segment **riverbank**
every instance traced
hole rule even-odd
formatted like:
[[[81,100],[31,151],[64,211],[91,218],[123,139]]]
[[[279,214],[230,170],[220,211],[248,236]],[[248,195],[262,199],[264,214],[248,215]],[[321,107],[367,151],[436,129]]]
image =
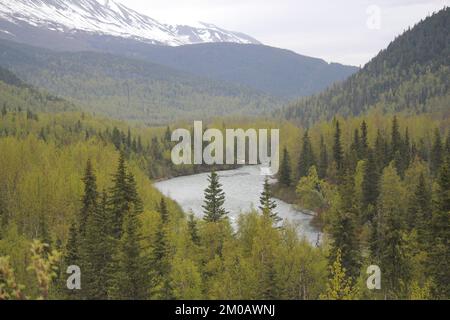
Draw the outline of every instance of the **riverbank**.
[[[323,223],[321,220],[320,214],[313,211],[302,208],[301,207],[298,201],[298,195],[297,195],[294,187],[283,187],[278,183],[274,183],[271,187],[272,194],[275,199],[278,199],[286,203],[294,206],[297,210],[302,212],[303,214],[308,215],[313,217],[311,221],[312,226],[320,230],[324,229],[323,228]]]

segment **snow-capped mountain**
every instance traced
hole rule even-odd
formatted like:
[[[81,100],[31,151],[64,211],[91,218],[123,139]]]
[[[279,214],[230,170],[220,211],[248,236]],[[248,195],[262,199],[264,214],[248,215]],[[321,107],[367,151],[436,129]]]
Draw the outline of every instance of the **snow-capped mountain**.
[[[80,33],[104,36],[110,36],[136,40],[148,43],[175,46],[188,44],[222,42],[228,42],[246,44],[261,44],[251,37],[241,33],[228,31],[211,24],[200,23],[195,27],[183,25],[170,25],[159,22],[152,18],[137,12],[113,0],[0,0],[0,23],[0,34],[7,35],[12,39],[17,36],[23,36],[24,28],[75,35]]]

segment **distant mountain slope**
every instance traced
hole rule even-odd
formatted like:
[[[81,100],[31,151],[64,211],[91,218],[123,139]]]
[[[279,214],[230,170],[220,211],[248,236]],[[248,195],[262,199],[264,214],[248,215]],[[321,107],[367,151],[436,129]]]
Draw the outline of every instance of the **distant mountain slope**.
[[[84,51],[94,51],[125,56],[167,66],[200,76],[247,86],[288,101],[320,92],[335,82],[344,80],[357,71],[356,67],[327,63],[323,60],[300,55],[291,51],[264,46],[251,37],[241,33],[228,31],[211,24],[200,23],[196,26],[172,26],[163,24],[113,1],[87,0],[0,0],[0,39],[3,39],[52,50],[77,52]]]
[[[0,39],[0,65],[11,70],[28,83],[74,102],[78,105],[83,106],[93,112],[124,119],[145,121],[155,124],[182,119],[198,119],[208,117],[233,114],[241,114],[250,115],[273,111],[279,105],[279,101],[268,96],[242,86],[204,79],[159,65],[107,54],[89,52],[79,53],[56,52],[24,45]]]
[[[419,23],[413,28],[407,31],[396,39],[384,50],[360,71],[341,84],[336,84],[322,93],[299,101],[283,109],[283,116],[288,119],[294,119],[304,124],[310,124],[321,119],[329,119],[338,114],[345,116],[358,115],[375,108],[385,112],[397,112],[404,111],[410,113],[433,112],[443,112],[450,117],[450,98],[449,94],[450,80],[450,8],[446,8]]]
[[[180,45],[197,43],[218,42],[250,43],[259,44],[259,42],[251,37],[241,33],[228,31],[211,24],[200,23],[196,26],[176,25],[167,25],[129,8],[122,4],[113,0],[13,0],[0,0],[0,33],[12,40],[18,36],[25,36],[23,31],[28,31],[29,35],[44,32],[50,37],[58,34],[68,38],[83,35],[111,36],[137,40],[147,43],[167,45]]]
[[[137,45],[132,47],[116,42],[100,44],[99,49],[157,63],[188,72],[193,74],[240,84],[246,85],[258,90],[286,99],[292,99],[302,96],[307,96],[319,92],[335,82],[344,80],[360,69],[333,63],[328,65],[324,60],[300,55],[288,50],[281,49],[260,45],[247,45],[227,43],[219,43],[203,44],[173,47]]]
[[[37,112],[57,112],[74,111],[79,110],[75,105],[53,95],[40,91],[25,83],[8,70],[0,67],[0,108],[3,110],[19,110]]]

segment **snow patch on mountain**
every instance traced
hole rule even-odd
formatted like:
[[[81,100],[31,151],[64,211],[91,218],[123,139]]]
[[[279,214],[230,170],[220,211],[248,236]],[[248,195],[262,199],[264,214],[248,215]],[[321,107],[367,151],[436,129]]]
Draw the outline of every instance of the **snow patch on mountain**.
[[[197,27],[181,25],[170,25],[161,23],[152,18],[137,12],[113,0],[0,0],[0,18],[15,24],[27,24],[35,27],[62,32],[74,32],[81,31],[95,34],[129,38],[145,42],[173,46],[198,43],[221,42],[228,42],[248,44],[259,44],[259,42],[251,37],[240,33],[228,31],[211,24],[199,23]]]

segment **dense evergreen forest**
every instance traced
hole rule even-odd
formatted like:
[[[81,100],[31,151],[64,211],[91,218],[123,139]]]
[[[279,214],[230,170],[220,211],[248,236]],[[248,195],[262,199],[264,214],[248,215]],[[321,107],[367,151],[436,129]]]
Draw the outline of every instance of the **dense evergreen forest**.
[[[320,94],[302,99],[285,108],[282,112],[282,116],[288,119],[294,120],[304,125],[309,125],[321,120],[330,120],[337,114],[344,116],[355,116],[363,114],[372,109],[391,113],[400,112],[412,114],[419,114],[425,112],[433,112],[448,116],[449,84],[450,75],[449,71],[450,42],[448,28],[450,21],[450,8],[447,7],[419,23],[412,29],[408,30],[392,42],[387,49],[382,51],[360,71],[345,81],[334,85]]]
[[[140,122],[128,123],[84,112],[72,103],[29,86],[7,70],[0,70],[0,299],[334,299],[450,299],[450,129],[448,83],[448,35],[432,31],[448,25],[449,9],[445,9],[404,34],[349,81],[309,100],[320,104],[288,108],[288,118],[304,117],[304,122],[266,118],[219,117],[208,121],[208,128],[280,128],[281,156],[277,184],[271,185],[267,179],[257,209],[242,213],[234,227],[224,206],[227,196],[216,171],[209,173],[208,186],[201,197],[204,201],[202,218],[184,211],[172,200],[163,196],[152,184],[155,180],[228,167],[174,166],[170,160],[172,128],[191,128],[192,124],[181,122],[155,128]],[[314,214],[314,223],[323,233],[323,238],[315,245],[300,237],[294,225],[278,218],[275,196]],[[382,271],[382,290],[369,290],[366,285],[367,267],[378,264]],[[82,290],[68,290],[66,268],[75,265],[81,268]],[[433,48],[428,56],[422,47]],[[409,44],[411,50],[401,49]]]

